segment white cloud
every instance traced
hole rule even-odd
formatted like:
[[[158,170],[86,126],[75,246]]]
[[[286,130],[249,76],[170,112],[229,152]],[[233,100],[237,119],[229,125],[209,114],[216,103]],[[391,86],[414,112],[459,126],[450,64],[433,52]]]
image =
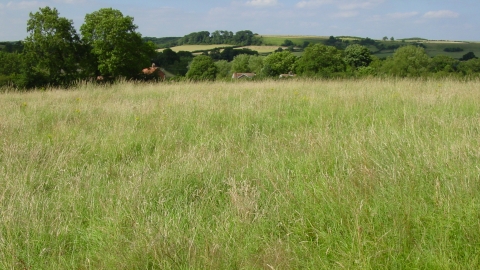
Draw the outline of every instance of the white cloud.
[[[384,2],[384,0],[369,0],[367,1],[347,1],[344,3],[340,3],[339,6],[340,9],[366,9],[371,8],[380,4]]]
[[[418,12],[408,12],[402,13],[399,12],[395,13],[391,13],[387,14],[387,17],[393,19],[397,19],[408,18],[413,17],[419,14]]]
[[[455,18],[459,17],[459,13],[454,12],[449,10],[441,10],[437,11],[430,11],[424,14],[423,17],[426,18],[430,19],[447,18]]]
[[[274,6],[278,5],[278,0],[251,0],[246,2],[246,5],[250,6],[261,7],[270,6]]]

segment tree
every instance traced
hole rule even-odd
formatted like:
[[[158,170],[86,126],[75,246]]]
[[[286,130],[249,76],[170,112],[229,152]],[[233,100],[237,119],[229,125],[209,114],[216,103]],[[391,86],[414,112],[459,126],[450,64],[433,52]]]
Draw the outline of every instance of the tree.
[[[454,72],[456,67],[458,64],[458,60],[457,60],[452,57],[444,55],[437,55],[430,60],[429,67],[429,71],[434,73],[443,72]]]
[[[383,69],[385,73],[396,76],[403,77],[418,77],[426,74],[429,65],[430,59],[423,48],[417,46],[409,45],[400,48],[394,53],[393,57],[388,58],[383,65]]]
[[[264,67],[262,73],[266,76],[278,76],[281,74],[286,74],[295,69],[295,64],[297,60],[297,57],[289,51],[282,51],[280,52],[275,52],[269,55],[264,58]]]
[[[21,69],[23,58],[22,59],[23,54],[16,53],[8,53],[0,51],[0,87],[7,85],[13,85],[18,77],[18,76],[21,71]]]
[[[50,84],[57,85],[70,83],[79,77],[78,69],[78,65],[85,54],[85,51],[77,34],[72,21],[59,16],[59,12],[54,8],[47,7],[39,9],[37,13],[30,13],[27,28],[28,36],[25,40],[24,45],[24,51],[26,63],[24,71],[24,80],[21,86],[30,87],[37,86],[40,84]]]
[[[250,72],[257,73],[255,74],[260,74],[264,66],[264,58],[263,56],[255,55],[250,55],[249,60],[249,64],[248,64]]]
[[[110,8],[104,8],[85,16],[85,22],[80,29],[84,40],[90,47],[91,53],[94,57],[91,68],[97,75],[111,76],[115,77],[122,76],[129,78],[135,77],[143,68],[150,65],[150,60],[155,54],[155,49],[153,43],[146,43],[142,41],[140,34],[136,32],[137,26],[133,23],[134,19],[129,16],[125,16],[118,10]]]
[[[389,40],[388,39],[387,35],[386,37],[385,35],[382,40],[385,41]]]
[[[172,65],[177,61],[180,61],[180,58],[176,52],[169,48],[165,49],[161,52],[157,53],[156,62],[156,64],[160,66],[165,67]]]
[[[232,72],[241,72],[239,73],[251,72],[249,66],[250,55],[249,55],[246,54],[236,55],[232,62]]]
[[[243,54],[235,57],[233,61],[231,62],[232,64],[232,72],[236,72],[245,73],[250,72],[260,74],[263,67],[263,58],[262,56],[254,55],[249,55]]]
[[[216,67],[214,62],[209,56],[203,55],[199,55],[194,58],[186,75],[187,78],[195,81],[202,80],[215,80],[217,71],[217,67]]]
[[[395,41],[394,37],[392,36],[390,39],[390,41]]]
[[[344,55],[345,53],[344,60],[348,65],[349,65],[355,68],[364,67],[368,66],[372,61],[371,53],[370,53],[369,49],[364,46],[358,44],[354,44],[349,46],[345,49]]]
[[[463,61],[468,61],[468,60],[477,58],[473,52],[469,52],[465,54],[465,56],[464,54],[460,60]]]
[[[303,55],[297,62],[297,72],[304,75],[309,76],[313,76],[318,75],[324,77],[329,77],[337,73],[344,72],[346,68],[345,62],[343,61],[342,52],[336,48],[332,46],[328,46],[320,44],[313,44],[306,48]]]
[[[288,39],[286,39],[281,46],[287,46],[285,47],[294,46],[296,45],[293,43],[294,42]]]
[[[231,70],[232,64],[232,62],[229,62],[225,60],[220,60],[216,62],[215,61],[215,65],[217,70],[217,79],[221,79],[230,78],[232,74]]]
[[[476,58],[472,58],[471,60],[465,61],[460,62],[459,66],[458,67],[459,71],[463,73],[465,75],[476,75],[480,74],[480,59]]]

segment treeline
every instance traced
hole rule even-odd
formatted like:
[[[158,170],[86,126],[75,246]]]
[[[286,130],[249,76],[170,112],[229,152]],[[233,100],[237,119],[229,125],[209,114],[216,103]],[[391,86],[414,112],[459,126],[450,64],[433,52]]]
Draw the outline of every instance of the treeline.
[[[136,31],[137,27],[133,22],[133,17],[125,16],[119,11],[109,8],[105,8],[86,15],[84,24],[80,28],[79,34],[73,26],[73,21],[60,16],[56,8],[45,7],[34,13],[30,13],[27,23],[28,37],[23,42],[5,43],[1,44],[0,59],[0,86],[8,85],[17,88],[31,88],[47,86],[70,86],[81,80],[95,80],[99,78],[110,80],[121,77],[129,79],[140,79],[142,69],[151,65],[151,60],[156,54],[153,43],[143,41],[140,34]]]
[[[196,56],[190,52],[175,52],[169,48],[157,53],[153,42],[158,41],[152,38],[142,38],[137,29],[132,17],[124,16],[120,11],[109,8],[99,10],[85,16],[85,21],[78,34],[70,19],[61,17],[55,8],[45,7],[30,15],[27,24],[28,37],[23,42],[5,42],[0,44],[0,86],[6,85],[19,89],[25,89],[49,86],[58,86],[67,87],[80,81],[115,80],[119,78],[134,79],[145,79],[142,69],[148,67],[153,63],[176,76],[174,80],[211,80],[231,78],[233,72],[255,73],[257,78],[277,78],[282,74],[295,74],[300,77],[343,78],[354,78],[368,76],[423,77],[471,77],[480,75],[480,61],[473,52],[468,52],[459,60],[446,55],[440,55],[430,58],[421,44],[413,45],[401,43],[392,56],[385,59],[380,59],[371,54],[371,46],[380,47],[379,42],[368,38],[352,41],[331,37],[322,44],[301,43],[303,53],[301,57],[296,56],[291,50],[279,50],[266,56],[260,56],[258,52],[243,48],[226,47],[203,52]],[[202,42],[207,43],[248,45],[257,44],[261,39],[250,30],[235,32],[221,31],[192,33],[180,39],[185,44]],[[165,38],[163,42],[173,42],[174,38]],[[293,42],[286,40],[285,44],[296,46]]]
[[[154,37],[142,37],[142,40],[145,42],[153,42],[151,43],[155,44],[156,48],[167,48],[177,46],[177,41],[182,37],[164,37],[160,38]]]
[[[24,47],[24,46],[22,41],[16,41],[14,42],[0,42],[0,51],[10,53],[18,52],[22,52]]]
[[[261,38],[256,34],[249,30],[245,30],[234,33],[230,31],[222,31],[218,30],[211,33],[207,31],[194,32],[184,36],[177,41],[177,45],[186,45],[209,44],[225,44],[242,46],[257,45],[261,45],[262,43]]]
[[[480,61],[471,51],[460,60],[444,55],[439,55],[432,58],[427,55],[423,47],[411,45],[399,47],[392,56],[385,59],[380,59],[374,56],[367,47],[359,44],[351,44],[343,50],[336,47],[322,44],[310,44],[304,51],[303,55],[298,57],[288,50],[280,51],[264,56],[243,54],[235,56],[232,61],[222,60],[216,60],[210,55],[206,54],[195,57],[190,65],[185,77],[190,80],[207,80],[230,79],[233,73],[256,73],[255,79],[289,77],[293,76],[313,78],[348,78],[371,77],[401,77],[430,78],[453,77],[461,78],[470,77],[480,77]]]
[[[182,37],[170,37],[162,38],[148,37],[144,37],[143,40],[153,42],[157,48],[167,48],[184,45],[200,45],[223,44],[238,46],[262,45],[262,40],[260,36],[256,34],[249,30],[244,30],[234,33],[231,31],[221,30],[217,30],[211,33],[209,31],[205,31],[193,32]]]

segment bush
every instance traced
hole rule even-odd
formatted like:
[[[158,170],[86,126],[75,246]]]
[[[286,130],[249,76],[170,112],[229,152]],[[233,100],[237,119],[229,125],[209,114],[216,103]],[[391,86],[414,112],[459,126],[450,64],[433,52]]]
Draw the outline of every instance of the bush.
[[[203,55],[199,55],[194,58],[187,73],[186,72],[186,77],[189,79],[197,81],[198,80],[215,80],[217,71],[217,67],[216,67],[214,62],[210,57]]]

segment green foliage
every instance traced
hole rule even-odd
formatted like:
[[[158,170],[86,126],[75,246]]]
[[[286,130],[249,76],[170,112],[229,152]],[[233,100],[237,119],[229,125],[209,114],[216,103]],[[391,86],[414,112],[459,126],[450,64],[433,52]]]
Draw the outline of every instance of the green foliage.
[[[162,67],[176,75],[184,76],[188,70],[188,65],[194,57],[192,53],[184,51],[179,51],[178,53],[168,48],[160,52],[158,52],[152,60],[157,66]]]
[[[387,74],[400,77],[418,77],[426,75],[429,67],[430,59],[423,48],[411,45],[409,45],[400,48],[395,52],[393,56],[386,60],[383,67],[383,71]]]
[[[232,72],[249,73],[253,73],[260,74],[262,70],[264,63],[264,57],[262,56],[241,54],[243,55],[240,55],[236,56],[232,62]]]
[[[372,59],[370,52],[370,50],[364,46],[357,44],[352,44],[354,45],[350,45],[345,49],[344,54],[344,61],[349,65],[355,68],[364,67],[368,66],[371,63]]]
[[[220,61],[216,61],[215,64],[217,71],[217,75],[216,79],[227,79],[231,78],[232,74],[232,62],[229,62],[225,60],[218,60]]]
[[[479,76],[480,74],[480,59],[478,58],[472,58],[472,59],[465,61],[460,62],[460,63],[458,67],[459,71],[463,73],[462,74],[470,76],[474,75]]]
[[[0,42],[0,51],[5,52],[11,53],[15,52],[19,53],[23,51],[24,47],[24,45],[22,41],[16,41],[14,42]]]
[[[23,54],[15,53],[7,53],[0,51],[0,74],[7,75],[15,74],[19,74],[21,71],[21,66],[23,59]]]
[[[211,80],[215,80],[217,72],[217,68],[213,60],[208,56],[204,55],[200,55],[195,57],[190,65],[188,72],[186,73],[186,77],[191,80],[198,81]]]
[[[54,8],[47,7],[39,9],[37,13],[30,13],[30,17],[27,23],[28,36],[25,40],[24,45],[25,60],[24,77],[27,79],[22,86],[29,87],[40,85],[41,81],[46,84],[58,85],[63,84],[69,84],[78,78],[78,64],[85,55],[85,50],[75,29],[72,21],[59,16],[59,12]],[[43,77],[44,80],[38,80],[38,77]],[[28,78],[34,79],[36,76],[37,80],[28,80]]]
[[[249,63],[248,65],[250,72],[256,73],[257,74],[261,74],[261,72],[264,66],[264,56],[254,55],[250,55],[249,59]]]
[[[212,59],[217,60],[222,60],[233,61],[233,60],[236,56],[244,54],[247,55],[258,55],[258,52],[247,48],[237,49],[233,47],[225,47],[220,53],[220,49],[216,49],[212,50],[209,54]]]
[[[346,44],[345,44],[342,39],[338,38],[333,37],[335,36],[330,36],[328,40],[325,43],[325,45],[329,46],[333,46],[339,49],[344,49]]]
[[[218,31],[218,30],[211,33],[207,31],[193,32],[183,37],[177,41],[177,45],[183,45],[190,44],[188,45],[203,44],[230,44],[242,46],[257,45],[261,45],[261,39],[255,35],[251,30],[245,30],[239,31],[234,34],[230,31]]]
[[[14,86],[18,85],[21,72],[22,72],[23,54],[15,53],[7,53],[0,51],[0,88],[6,86]]]
[[[169,48],[157,53],[155,59],[154,57],[154,62],[159,66],[166,67],[174,64],[175,62],[180,61],[180,58],[176,52]]]
[[[142,37],[142,40],[145,42],[149,42],[149,41],[154,43],[156,48],[166,48],[173,47],[177,45],[178,41],[181,37],[164,37],[160,38],[154,37]]]
[[[320,44],[314,44],[306,48],[304,53],[302,57],[297,61],[297,73],[301,74],[305,76],[314,76],[329,77],[337,73],[343,72],[346,70],[346,66],[341,51],[332,46],[328,46]]]
[[[430,60],[429,67],[429,71],[434,73],[443,72],[454,72],[459,63],[460,62],[452,57],[444,55],[438,55],[434,57]]]
[[[473,52],[469,52],[465,54],[465,56],[464,54],[460,60],[463,61],[468,61],[468,60],[477,58]]]
[[[449,52],[460,52],[464,51],[464,49],[459,47],[448,47],[446,48],[442,51]]]
[[[289,51],[282,51],[280,52],[275,52],[269,55],[264,58],[264,67],[262,73],[266,76],[278,76],[281,74],[285,74],[295,70],[295,65],[297,61],[297,57]]]
[[[115,77],[122,76],[129,78],[135,77],[141,70],[141,69],[150,65],[150,60],[155,54],[154,48],[153,44],[143,42],[140,34],[136,32],[137,27],[133,22],[133,18],[129,16],[125,16],[118,10],[110,8],[104,8],[86,15],[85,22],[80,29],[85,43],[89,44],[94,60],[90,62],[91,66],[91,70],[98,74]]]
[[[291,46],[295,46],[295,44],[293,43],[294,42],[288,39],[287,39],[280,45],[283,46],[288,46],[286,47]]]
[[[249,66],[250,55],[249,55],[246,54],[236,55],[232,62],[232,72],[240,72],[242,73],[247,72],[251,72]]]

